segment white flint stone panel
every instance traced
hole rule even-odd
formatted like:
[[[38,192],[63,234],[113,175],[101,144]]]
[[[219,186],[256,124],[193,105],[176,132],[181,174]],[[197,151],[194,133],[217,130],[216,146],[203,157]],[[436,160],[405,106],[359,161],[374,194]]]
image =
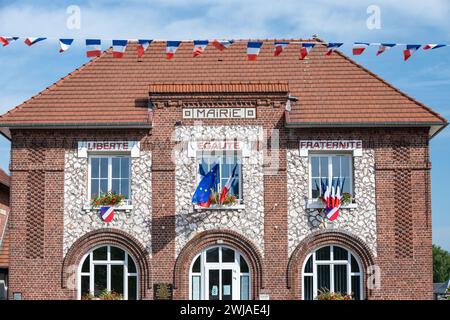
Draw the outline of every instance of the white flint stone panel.
[[[88,200],[88,159],[77,157],[77,151],[66,151],[65,155],[64,190],[64,236],[63,251],[65,255],[74,242],[82,236],[89,232],[104,228],[111,228],[121,230],[137,239],[147,250],[151,255],[151,206],[152,202],[151,183],[151,151],[141,151],[139,157],[131,158],[131,193],[133,209],[129,212],[121,211],[116,210],[114,219],[109,223],[102,221],[97,211],[85,212],[83,208]]]
[[[376,215],[375,180],[375,166],[374,151],[371,149],[363,149],[362,157],[353,157],[354,167],[354,188],[353,192],[356,199],[357,208],[351,209],[341,209],[339,216],[335,221],[331,222],[322,214],[317,210],[307,209],[306,205],[308,201],[309,189],[309,157],[301,157],[298,149],[287,150],[288,184],[288,249],[290,255],[302,240],[312,232],[321,229],[341,229],[349,232],[362,240],[371,250],[376,257]]]

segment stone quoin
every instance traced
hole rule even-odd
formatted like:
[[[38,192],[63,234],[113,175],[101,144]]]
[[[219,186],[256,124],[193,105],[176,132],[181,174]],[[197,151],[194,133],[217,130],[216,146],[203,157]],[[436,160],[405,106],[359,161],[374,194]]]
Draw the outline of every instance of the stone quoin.
[[[246,41],[237,41],[223,52],[208,46],[202,55],[192,59],[192,44],[182,43],[172,60],[164,59],[165,42],[154,41],[141,59],[136,57],[137,43],[130,43],[122,59],[114,59],[110,49],[28,101],[0,117],[0,132],[11,140],[10,214],[8,220],[8,299],[89,299],[109,291],[119,293],[123,299],[261,300],[272,299],[314,299],[324,289],[350,295],[355,299],[432,299],[432,245],[429,141],[447,125],[447,120],[426,106],[403,93],[339,52],[326,56],[326,44],[318,43],[305,60],[299,60],[296,46],[287,46],[280,57],[273,56],[273,43],[266,40],[257,61],[245,60]],[[210,186],[209,208],[193,203],[191,198],[200,182],[218,164],[218,178]],[[102,220],[93,199],[111,191],[114,198],[120,194],[125,199],[114,206],[114,219],[108,223]],[[343,194],[337,220],[329,220],[323,198],[328,191]],[[210,314],[211,310],[186,308],[188,314]],[[229,189],[225,198],[219,199],[224,188]]]

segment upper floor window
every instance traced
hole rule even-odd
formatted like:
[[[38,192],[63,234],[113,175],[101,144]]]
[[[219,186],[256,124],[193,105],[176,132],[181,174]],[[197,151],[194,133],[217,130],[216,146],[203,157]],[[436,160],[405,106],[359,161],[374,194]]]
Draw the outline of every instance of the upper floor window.
[[[353,196],[353,171],[352,156],[347,154],[314,154],[309,157],[310,169],[310,188],[309,199],[316,199],[322,195],[324,190],[322,190],[322,181],[325,185],[326,181],[330,185],[334,185],[338,179],[343,186],[342,193],[348,193]]]
[[[202,177],[202,173],[207,173],[217,164],[219,164],[219,176],[213,188],[214,193],[219,197],[227,183],[233,175],[234,170],[234,179],[231,180],[231,185],[227,195],[236,199],[236,204],[243,204],[242,175],[242,164],[240,152],[224,153],[220,152],[216,153],[212,152],[210,153],[200,153],[198,157],[199,168],[197,180],[197,185]],[[222,204],[231,204],[225,202]]]
[[[96,156],[98,155],[89,157],[89,192],[91,199],[98,195],[111,191],[115,193],[124,195],[126,200],[130,198],[131,161],[129,156]]]

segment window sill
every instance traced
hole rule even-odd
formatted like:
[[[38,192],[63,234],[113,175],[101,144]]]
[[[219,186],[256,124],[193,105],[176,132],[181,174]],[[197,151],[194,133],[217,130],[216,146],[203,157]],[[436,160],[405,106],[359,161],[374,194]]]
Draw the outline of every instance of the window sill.
[[[243,204],[235,204],[237,205],[226,206],[216,205],[208,207],[204,207],[196,205],[194,205],[194,210],[198,211],[209,210],[243,210],[245,209],[245,205]]]
[[[317,201],[309,200],[306,206],[307,209],[325,209],[325,204],[316,202]],[[340,209],[355,209],[358,207],[357,203],[349,203],[351,204],[341,205]]]
[[[116,211],[128,213],[132,211],[133,209],[133,205],[124,205],[120,206],[114,207],[115,212]],[[85,213],[96,212],[100,210],[100,207],[93,207],[90,205],[85,205],[84,207],[83,205],[83,210]]]

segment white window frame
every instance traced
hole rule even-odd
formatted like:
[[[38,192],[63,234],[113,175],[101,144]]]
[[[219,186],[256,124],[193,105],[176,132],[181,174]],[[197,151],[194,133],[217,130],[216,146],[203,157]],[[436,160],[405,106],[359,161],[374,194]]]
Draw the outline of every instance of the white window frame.
[[[316,203],[317,199],[312,197],[312,158],[319,157],[328,157],[328,180],[330,184],[333,178],[332,161],[333,157],[340,156],[344,156],[349,158],[349,167],[350,181],[345,182],[350,184],[350,193],[354,198],[354,191],[353,187],[354,175],[353,156],[348,153],[310,153],[308,156],[308,172],[309,180],[308,185],[309,183],[308,197],[310,200],[310,202]]]
[[[128,251],[121,246],[113,245],[100,245],[93,248],[87,253],[83,257],[78,267],[78,275],[77,279],[78,283],[78,287],[77,296],[78,300],[82,300],[81,291],[81,282],[82,276],[89,276],[90,284],[90,293],[94,295],[94,265],[107,265],[107,290],[111,292],[111,265],[124,265],[124,285],[123,283],[124,288],[123,299],[128,301],[128,279],[131,275],[136,277],[136,300],[139,300],[139,271],[138,266],[135,259],[129,255]],[[97,249],[107,246],[107,260],[93,260],[93,252]],[[125,260],[111,260],[111,247],[115,247],[120,249],[125,252]],[[135,265],[136,269],[136,273],[128,273],[128,260],[132,259]],[[85,261],[88,256],[90,256],[90,261],[89,272],[82,272],[82,267]]]
[[[317,286],[318,279],[317,268],[318,265],[330,265],[330,292],[334,292],[334,265],[347,265],[347,294],[351,294],[351,284],[352,276],[360,276],[359,284],[360,290],[360,295],[359,299],[364,300],[363,276],[363,272],[362,265],[359,258],[350,250],[344,246],[337,244],[333,244],[331,245],[326,245],[315,248],[312,252],[308,254],[302,265],[302,280],[302,299],[305,300],[305,277],[309,276],[313,276],[313,300],[318,296],[320,287],[319,289]],[[334,247],[338,246],[346,250],[347,250],[347,260],[334,260]],[[316,252],[325,247],[330,247],[330,260],[316,260]],[[353,256],[358,264],[359,272],[351,272],[351,256]],[[313,269],[313,273],[306,273],[305,270],[306,265],[310,257],[312,257]]]
[[[221,174],[222,170],[223,158],[228,157],[232,157],[236,156],[238,160],[238,166],[239,182],[238,180],[239,186],[239,197],[236,205],[244,205],[243,190],[243,175],[242,177],[243,158],[242,151],[238,151],[213,151],[203,152],[199,151],[197,152],[196,163],[197,176],[196,181],[196,187],[200,182],[202,178],[199,172],[198,168],[204,158],[216,159],[220,159],[219,166],[219,185],[218,192],[221,193],[222,189],[222,179]],[[210,164],[217,163],[216,161],[211,161]]]
[[[91,166],[92,158],[108,158],[108,186],[107,190],[110,191],[112,188],[112,158],[129,158],[129,181],[128,192],[129,198],[123,200],[128,203],[132,196],[131,192],[132,176],[132,172],[131,168],[132,164],[132,157],[128,154],[113,154],[103,155],[93,154],[89,154],[88,159],[88,199],[92,201],[91,188],[91,178],[92,180],[91,171]]]
[[[249,300],[251,300],[252,294],[252,282],[250,266],[248,262],[249,260],[237,250],[231,247],[224,245],[216,245],[214,246],[208,247],[194,257],[190,265],[189,274],[189,299],[193,301],[192,282],[193,276],[200,276],[200,300],[209,300],[207,296],[209,293],[209,269],[220,270],[232,270],[233,274],[236,273],[238,279],[233,283],[237,286],[233,288],[233,300],[239,300],[241,293],[241,276],[248,276],[249,282],[249,290],[248,294]],[[206,255],[207,251],[215,248],[219,248],[219,262],[206,262]],[[235,254],[235,262],[222,262],[222,248],[233,250]],[[241,272],[240,265],[240,261],[241,257],[245,260],[249,268],[249,272]],[[200,272],[192,272],[193,266],[200,255],[201,257]],[[222,290],[219,290],[219,300],[222,300]],[[222,273],[219,271],[219,284],[221,281]]]

